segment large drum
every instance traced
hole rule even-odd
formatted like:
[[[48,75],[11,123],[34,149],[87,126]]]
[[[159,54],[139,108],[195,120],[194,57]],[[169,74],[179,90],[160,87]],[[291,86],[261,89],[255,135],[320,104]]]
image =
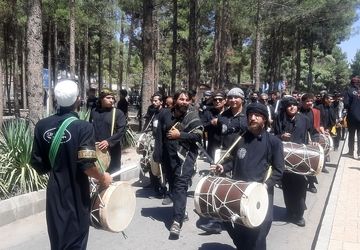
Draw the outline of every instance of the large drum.
[[[91,200],[91,225],[96,228],[101,229],[112,232],[120,232],[127,228],[131,221],[135,212],[136,200],[135,194],[130,184],[126,182],[120,181],[111,184],[107,189],[99,190],[94,193]]]
[[[285,169],[291,172],[302,175],[316,175],[320,173],[322,169],[324,162],[324,152],[322,146],[318,145],[308,145],[300,144],[289,142],[283,142],[284,149],[285,163]]]
[[[240,224],[250,228],[253,228],[261,225],[265,218],[268,210],[269,203],[267,191],[263,184],[255,182],[250,182],[236,181],[231,179],[220,177],[213,177],[209,176],[201,179],[198,184],[195,191],[194,198],[195,208],[198,214],[202,216],[216,218]]]
[[[319,136],[318,143],[322,146],[324,150],[324,154],[327,155],[329,154],[330,150],[334,149],[333,148],[333,140],[330,134],[327,133],[323,134],[320,133]]]
[[[98,146],[98,143],[95,144],[96,150],[96,156],[97,160],[95,163],[96,166],[101,173],[105,172],[108,168],[110,164],[111,159],[110,156],[109,152],[106,150],[100,150]]]

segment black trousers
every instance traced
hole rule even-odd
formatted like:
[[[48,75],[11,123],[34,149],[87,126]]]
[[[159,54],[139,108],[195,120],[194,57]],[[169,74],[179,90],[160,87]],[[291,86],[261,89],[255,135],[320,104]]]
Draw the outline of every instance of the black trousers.
[[[181,226],[185,215],[187,198],[187,193],[190,181],[194,172],[194,165],[195,159],[192,159],[192,157],[187,157],[183,163],[183,164],[175,166],[168,168],[167,175],[169,184],[169,188],[170,192],[173,202],[173,220],[181,224]]]
[[[224,226],[236,247],[237,249],[246,250],[266,250],[266,237],[270,230],[273,218],[273,187],[269,190],[269,206],[264,222],[259,226],[255,228],[248,228],[239,224],[234,224],[234,226],[229,222],[224,222]]]
[[[299,219],[303,217],[304,211],[306,208],[306,195],[307,181],[304,176],[292,173],[284,172],[282,180],[282,187],[284,199],[288,215],[293,217]]]
[[[348,123],[348,144],[349,152],[352,153],[354,152],[354,145],[355,133],[357,134],[357,138],[358,154],[360,153],[360,124],[354,124]]]

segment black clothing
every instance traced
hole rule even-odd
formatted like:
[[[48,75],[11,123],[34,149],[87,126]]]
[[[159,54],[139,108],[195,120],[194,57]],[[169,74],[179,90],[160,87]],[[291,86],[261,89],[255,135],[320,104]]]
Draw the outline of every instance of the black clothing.
[[[193,111],[189,111],[182,117],[174,117],[172,110],[166,109],[159,115],[158,125],[156,133],[154,155],[153,153],[154,161],[162,164],[166,173],[173,202],[173,210],[174,220],[182,225],[185,213],[188,187],[194,170],[194,166],[198,153],[198,149],[195,142],[201,142],[202,130],[202,125],[197,112]],[[174,125],[180,132],[180,138],[175,140],[166,138],[167,133]]]
[[[331,130],[331,129],[336,123],[336,116],[335,111],[332,106],[327,106],[323,104],[321,104],[316,107],[320,110],[320,117],[321,117],[320,121],[320,125],[326,129]]]
[[[128,115],[128,108],[129,104],[127,100],[125,99],[127,98],[120,98],[120,99],[117,104],[117,109],[121,110],[124,114],[126,118]]]
[[[126,120],[125,116],[121,110],[115,108],[115,115],[114,128],[113,135],[111,135],[112,122],[113,116],[113,108],[101,108],[97,107],[96,109],[92,110],[89,121],[92,123],[95,131],[95,138],[96,142],[100,142],[104,140],[108,141],[109,145],[108,149],[111,159],[109,167],[106,172],[113,173],[121,169],[121,140],[125,132]]]
[[[91,110],[95,108],[96,108],[97,103],[98,99],[98,98],[94,96],[95,97],[88,97],[87,101],[86,102],[86,108]]]
[[[300,219],[303,217],[304,211],[306,208],[306,195],[307,181],[305,176],[300,175],[293,173],[288,172],[284,172],[282,180],[282,187],[284,198],[285,203],[287,210],[288,215],[292,218],[296,219]],[[281,135],[285,133],[291,133],[290,141],[295,143],[302,144],[308,144],[308,132],[311,135],[316,135],[317,132],[306,116],[298,112],[293,119],[289,118],[287,114],[281,113],[277,118],[274,128],[274,134],[281,138]]]
[[[344,95],[344,106],[347,110],[347,119],[349,135],[348,136],[348,143],[349,153],[353,155],[354,149],[354,141],[355,133],[356,133],[358,137],[357,138],[360,138],[360,111],[359,113],[360,107],[360,90],[357,86],[353,85],[351,85],[347,90]],[[360,140],[358,139],[357,141],[358,151],[358,155],[360,155]]]
[[[201,120],[203,124],[204,128],[204,131],[207,132],[207,138],[208,142],[207,149],[206,149],[209,155],[214,159],[215,151],[217,149],[221,147],[222,145],[222,137],[221,132],[222,134],[222,128],[220,124],[215,125],[215,126],[211,124],[211,120],[217,118],[221,115],[219,111],[220,110],[214,109],[216,108],[212,108],[204,111],[202,117],[201,115]]]
[[[224,148],[229,148],[238,137],[238,133],[242,134],[246,129],[247,127],[247,119],[245,113],[245,108],[243,107],[241,112],[234,115],[231,110],[230,108],[223,112],[218,118],[218,123],[222,126],[223,140],[223,144]]]
[[[237,180],[241,180],[249,182],[257,182],[264,183],[268,186],[269,204],[269,208],[264,221],[259,227],[253,228],[247,228],[241,225],[235,224],[233,229],[231,223],[225,223],[225,227],[237,248],[238,249],[266,249],[266,237],[270,229],[273,217],[273,186],[281,180],[284,167],[284,159],[283,146],[280,140],[264,130],[259,136],[254,136],[251,132],[247,131],[236,147],[231,153],[234,158],[232,161],[223,164],[224,172],[233,171],[233,178]],[[271,176],[265,181],[270,164],[272,168]]]
[[[150,105],[147,110],[147,112],[144,117],[145,119],[145,121],[144,125],[143,130],[147,130],[151,128],[149,127],[152,126],[153,119],[155,118],[155,114],[156,115],[159,113],[160,109],[156,108],[152,105]]]
[[[80,120],[76,120],[69,125],[66,130],[55,161],[54,167],[51,168],[49,157],[49,151],[52,140],[60,124],[67,118],[71,116],[77,116],[77,113],[62,112],[62,109],[59,113],[41,120],[35,125],[33,148],[31,160],[31,164],[39,174],[49,173],[49,177],[46,196],[46,213],[48,232],[52,249],[86,249],[90,220],[90,196],[88,176],[83,172],[87,169],[94,166],[95,159],[78,159],[78,151],[83,148],[95,150],[94,130],[90,123]]]

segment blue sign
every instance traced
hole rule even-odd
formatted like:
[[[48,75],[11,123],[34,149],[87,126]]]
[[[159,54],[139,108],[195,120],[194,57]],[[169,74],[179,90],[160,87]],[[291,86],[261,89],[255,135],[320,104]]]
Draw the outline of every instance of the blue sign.
[[[47,69],[43,69],[43,86],[45,89],[49,89],[49,70]]]

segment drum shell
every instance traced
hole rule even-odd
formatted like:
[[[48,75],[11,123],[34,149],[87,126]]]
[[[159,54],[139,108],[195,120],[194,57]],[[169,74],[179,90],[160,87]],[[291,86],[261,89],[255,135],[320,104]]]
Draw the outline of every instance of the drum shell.
[[[332,151],[333,147],[333,140],[330,134],[324,133],[326,134],[319,133],[318,143],[323,147],[324,153],[326,156],[329,155],[331,149]]]
[[[323,148],[319,145],[308,145],[300,144],[289,142],[283,142],[284,149],[285,163],[285,169],[290,172],[297,174],[304,175],[316,175],[320,173],[324,164],[324,153]]]
[[[262,183],[237,181],[226,178],[218,177],[204,177],[199,182],[196,188],[194,198],[195,208],[198,214],[202,216],[215,218],[227,221],[231,221],[245,226],[251,228],[259,226],[265,219],[267,212],[269,203],[267,191]],[[252,204],[259,203],[259,206],[255,208]],[[254,195],[258,195],[258,197],[254,197]],[[254,203],[254,199],[258,201]]]
[[[97,168],[101,173],[105,172],[108,168],[110,164],[111,158],[109,152],[106,150],[100,150],[98,146],[98,143],[95,144],[96,150],[96,156],[97,160],[95,163],[95,164]]]
[[[136,199],[135,194],[130,184],[126,182],[120,181],[111,184],[108,188],[102,190],[98,190],[92,197],[91,202],[91,225],[96,228],[111,232],[120,232],[126,229],[130,223],[134,215],[135,211],[136,203]]]

